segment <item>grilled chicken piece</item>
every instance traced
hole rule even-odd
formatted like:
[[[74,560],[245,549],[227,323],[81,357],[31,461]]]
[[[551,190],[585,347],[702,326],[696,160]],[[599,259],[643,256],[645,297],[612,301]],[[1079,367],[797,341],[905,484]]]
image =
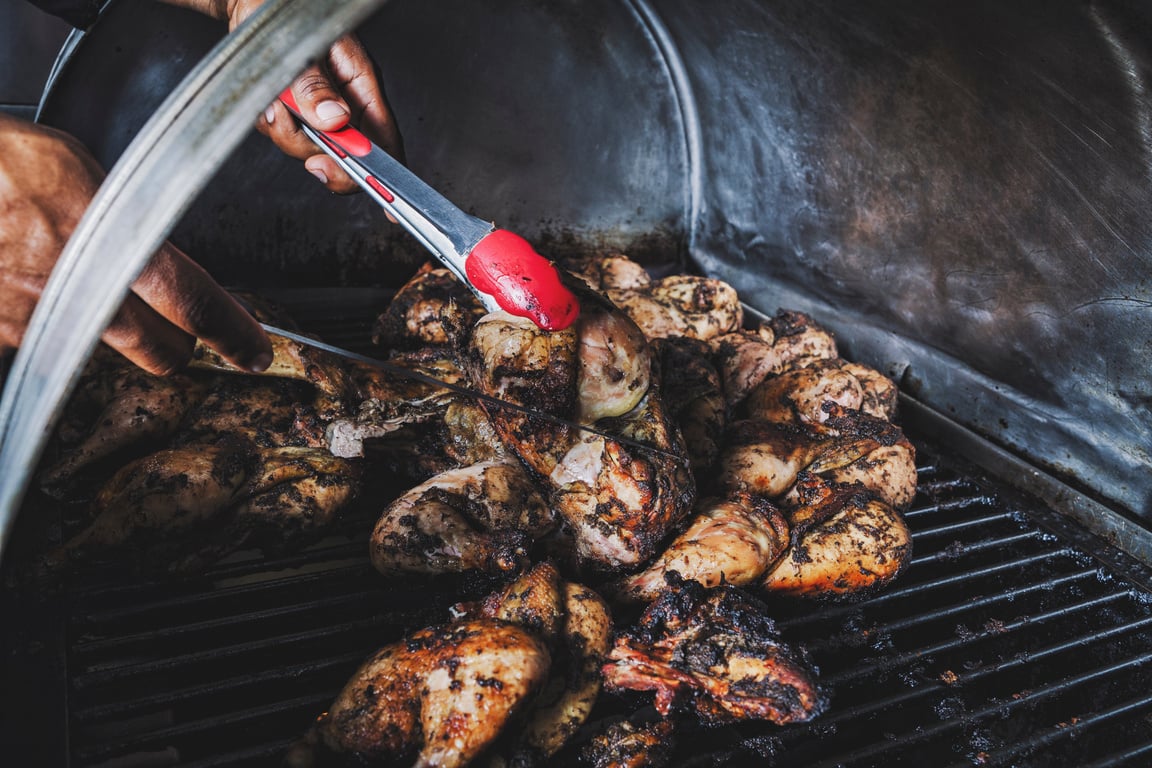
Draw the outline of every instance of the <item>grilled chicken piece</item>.
[[[84,474],[113,462],[137,455],[160,446],[173,435],[190,409],[204,397],[208,387],[203,379],[179,374],[168,377],[153,376],[118,358],[97,363],[81,383],[82,397],[99,411],[88,420],[87,432],[79,443],[65,451],[59,459],[45,469],[40,477],[41,489],[51,497],[64,498],[73,492]]]
[[[625,255],[624,254],[597,255],[581,258],[565,260],[564,266],[582,279],[593,289],[602,292],[610,289],[623,290],[641,290],[651,285],[652,279],[645,268]]]
[[[675,275],[655,280],[638,264],[619,253],[576,261],[572,265],[585,282],[604,295],[632,318],[649,339],[682,337],[705,340],[737,330],[743,322],[743,309],[735,290],[728,284],[716,279],[687,275]]]
[[[627,720],[615,723],[593,738],[581,751],[582,760],[597,768],[662,768],[670,763],[675,749],[674,726],[672,720],[662,719],[653,722],[637,723]]]
[[[851,412],[827,404],[828,420],[823,424],[782,425],[758,420],[738,421],[730,428],[720,463],[718,486],[721,491],[746,491],[775,499],[785,494],[804,469],[834,482],[855,483],[875,491],[890,503],[901,508],[910,503],[916,487],[914,449],[898,427],[860,412]]]
[[[782,373],[765,378],[746,398],[741,409],[746,417],[781,423],[824,423],[834,411],[829,405],[843,409],[856,410],[889,421],[895,412],[897,389],[893,383],[877,371],[839,359],[818,359],[804,358]]]
[[[549,678],[511,742],[501,750],[508,764],[525,767],[544,763],[559,750],[584,722],[596,701],[601,685],[600,670],[610,646],[612,625],[608,606],[598,594],[585,586],[562,580],[555,566],[545,562],[535,566],[503,590],[490,596],[477,607],[459,612],[466,618],[478,615],[508,621],[530,628],[539,636],[549,640],[553,663]]]
[[[310,428],[310,410],[306,404],[311,394],[307,386],[295,381],[215,376],[204,399],[190,410],[172,443],[174,447],[233,439],[240,434],[257,446],[268,447],[293,445],[323,447],[322,435]]]
[[[664,411],[655,386],[633,414],[606,422],[602,426],[613,433],[665,451],[659,455],[594,434],[583,434],[557,462],[550,475],[553,504],[573,534],[578,561],[591,568],[610,572],[635,567],[655,554],[662,540],[690,511],[696,493],[682,440]]]
[[[746,492],[770,498],[776,498],[785,493],[793,485],[799,473],[829,451],[836,439],[828,434],[805,429],[753,420],[734,422],[729,428],[718,464],[717,488],[719,493]],[[858,451],[854,458],[864,454]]]
[[[822,423],[828,419],[828,411],[824,409],[825,403],[832,403],[847,409],[859,410],[863,402],[863,390],[857,378],[842,368],[840,359],[811,360],[810,364],[767,377],[744,400],[741,410],[745,417],[784,424],[801,422]]]
[[[763,603],[729,585],[707,589],[695,582],[670,577],[667,589],[646,609],[636,625],[618,635],[603,671],[607,690],[654,690],[656,711],[666,716],[675,708],[693,709],[708,724],[755,719],[782,724],[806,721],[821,713],[827,702],[817,687],[812,669],[802,655],[782,644]]]
[[[707,340],[738,330],[743,322],[743,309],[736,292],[732,287],[720,280],[689,275],[672,275],[638,289],[609,289],[604,292],[612,302],[629,315],[650,339],[677,337]]]
[[[406,763],[415,766],[445,768],[467,765],[496,739],[507,724],[525,708],[546,679],[551,660],[545,641],[527,628],[496,619],[477,618],[419,631],[378,651],[365,662],[317,722],[315,734],[291,749],[286,762],[294,768],[316,765],[325,752],[364,764]]]
[[[390,350],[403,350],[450,344],[452,334],[445,322],[459,322],[468,328],[481,318],[486,311],[472,293],[448,269],[435,267],[427,262],[406,284],[399,289],[386,309],[377,319],[373,331],[374,344]]]
[[[315,538],[330,525],[338,511],[350,501],[358,486],[356,468],[322,450],[304,447],[261,448],[236,440],[163,450],[124,466],[99,492],[94,503],[94,522],[49,557],[50,568],[72,560],[99,562],[135,561],[150,568],[177,572],[195,571],[231,552],[252,544],[272,551],[291,550]]]
[[[665,590],[665,576],[674,571],[684,578],[712,587],[724,583],[740,586],[755,583],[789,546],[789,528],[781,512],[764,498],[744,493],[737,493],[726,499],[711,499],[699,505],[700,510],[687,529],[644,571],[619,581],[612,591],[615,597],[630,602],[652,602]]]
[[[726,422],[726,406],[718,373],[710,360],[710,350],[704,342],[683,338],[659,340],[655,345],[661,370],[661,390],[669,415],[679,427],[688,452],[692,470],[698,480],[710,471],[718,458]]]
[[[861,410],[871,416],[888,421],[894,421],[897,412],[899,391],[895,383],[889,378],[876,370],[860,364],[844,361],[842,365],[843,369],[855,376],[862,389],[863,395]]]
[[[579,560],[592,568],[612,569],[636,565],[652,555],[661,539],[689,511],[694,488],[680,435],[668,417],[654,380],[659,374],[651,369],[649,345],[627,317],[593,294],[578,290],[582,308],[580,320],[568,330],[550,333],[504,312],[488,314],[477,326],[472,336],[469,369],[476,386],[483,392],[534,409],[591,424],[663,450],[661,455],[519,412],[484,406],[505,445],[550,486],[552,504],[564,519],[573,536]]]
[[[905,509],[911,502],[915,494],[917,482],[915,463],[915,449],[899,427],[861,412],[848,411],[838,407],[826,406],[830,416],[819,431],[834,436],[818,458],[805,469],[829,483],[862,487],[874,492],[884,501],[899,510]],[[785,500],[786,505],[793,505],[791,501]]]
[[[557,416],[590,424],[604,417],[620,416],[632,410],[648,391],[651,372],[651,350],[639,329],[626,316],[597,295],[573,286],[581,303],[581,313],[576,323],[563,331],[548,332],[536,326],[532,321],[501,312],[487,314],[472,330],[469,366],[473,381],[487,394]],[[515,425],[525,417],[505,411],[495,423]]]
[[[446,409],[443,420],[443,449],[450,458],[462,466],[480,462],[505,458],[510,455],[483,407],[474,401],[469,402],[462,400],[453,403]]]
[[[534,705],[528,722],[518,738],[512,761],[514,765],[546,764],[547,759],[556,754],[583,724],[592,710],[601,689],[600,670],[607,657],[611,643],[612,622],[608,606],[598,594],[582,585],[564,581],[562,585],[564,618],[559,634],[560,646],[555,652],[551,676]]]
[[[851,595],[859,596],[873,592],[891,582],[910,561],[912,548],[911,535],[902,517],[897,511],[870,492],[857,487],[832,484],[812,476],[806,476],[799,494],[800,503],[790,514],[793,530],[793,542],[788,552],[762,579],[761,587],[770,592],[802,597],[829,598]]]
[[[866,489],[874,493],[883,501],[898,510],[905,510],[914,498],[917,485],[914,447],[901,435],[892,443],[866,438],[852,441],[839,445],[840,451],[831,450],[808,466],[806,471],[831,484]],[[799,503],[795,485],[781,501],[784,506],[794,509]]]
[[[307,737],[290,749],[286,763],[296,768],[315,765],[325,754],[341,756],[361,764],[413,764],[419,766],[464,766],[493,745],[502,733],[508,734],[502,749],[510,749],[515,765],[530,765],[555,753],[584,719],[599,688],[598,668],[607,650],[611,628],[604,602],[587,588],[562,581],[553,565],[538,565],[484,601],[460,609],[460,617],[452,624],[422,630],[377,652],[357,672]]]
[[[838,357],[835,341],[831,334],[820,328],[806,314],[782,310],[776,316],[755,330],[744,330],[719,336],[712,340],[715,362],[720,374],[729,408],[735,408],[768,376],[777,374],[802,360],[814,360]]]
[[[534,482],[517,461],[501,459],[449,470],[412,489],[388,506],[377,523],[371,537],[370,552],[374,567],[383,574],[460,572],[474,570],[492,573],[510,572],[526,564],[529,545],[554,527],[554,515]]]

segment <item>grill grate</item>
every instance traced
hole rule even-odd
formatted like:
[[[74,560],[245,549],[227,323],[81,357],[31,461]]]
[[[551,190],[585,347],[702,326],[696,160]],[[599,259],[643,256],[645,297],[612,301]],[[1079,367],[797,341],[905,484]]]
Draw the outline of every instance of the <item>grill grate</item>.
[[[1152,753],[1152,610],[1147,593],[1110,574],[1098,561],[1049,528],[1061,522],[1042,509],[1030,509],[953,468],[921,444],[920,492],[909,514],[916,555],[908,571],[886,592],[856,604],[774,606],[784,637],[807,648],[834,696],[832,709],[810,725],[779,728],[753,724],[701,730],[682,740],[682,765],[744,764],[751,756],[778,766],[868,766],[884,764],[1066,766],[1145,764]],[[286,745],[326,706],[364,656],[410,629],[444,618],[443,608],[460,598],[461,585],[447,580],[389,585],[368,566],[364,542],[371,519],[364,515],[352,529],[294,557],[266,562],[255,557],[224,563],[196,582],[173,584],[90,580],[68,594],[69,711],[73,764],[92,767],[132,756],[132,765],[273,765]]]
[[[781,728],[759,724],[688,729],[680,738],[677,765],[874,766],[1145,766],[1152,760],[1152,595],[1119,575],[1139,574],[1139,583],[1152,583],[1145,568],[1115,550],[1102,548],[1064,518],[979,476],[919,438],[919,491],[907,518],[914,535],[914,561],[889,590],[860,603],[824,605],[773,603],[784,639],[807,648],[832,694],[832,708],[813,724]],[[69,585],[60,602],[38,612],[36,622],[63,637],[67,754],[72,766],[277,766],[283,751],[331,701],[363,657],[406,632],[444,619],[447,605],[485,591],[485,585],[448,579],[389,582],[371,570],[364,541],[386,496],[382,490],[330,538],[296,555],[270,560],[251,553],[234,556],[197,579],[182,582],[136,581],[108,572]],[[328,340],[353,348],[368,335],[353,306],[324,324]],[[627,704],[605,696],[592,720],[617,718]],[[5,628],[9,647],[29,634]],[[560,763],[575,764],[575,746]],[[375,294],[364,303],[380,306]]]

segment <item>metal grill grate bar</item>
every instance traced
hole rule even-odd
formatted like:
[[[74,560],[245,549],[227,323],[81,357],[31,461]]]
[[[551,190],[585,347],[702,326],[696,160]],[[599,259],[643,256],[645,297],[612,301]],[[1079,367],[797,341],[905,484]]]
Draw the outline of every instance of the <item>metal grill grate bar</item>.
[[[1079,768],[1114,768],[1125,765],[1142,766],[1152,764],[1152,741],[1119,752],[1113,753],[1099,760],[1084,764]]]
[[[1038,531],[1027,531],[1018,534],[964,544],[959,543],[945,550],[913,558],[911,567],[922,567],[928,564],[946,561],[955,560],[962,555],[980,552],[991,549],[1002,548],[1007,549],[1022,542],[1033,541],[1044,541],[1049,536]]]
[[[930,611],[921,612],[893,621],[873,626],[871,630],[887,635],[898,631],[916,627],[923,624],[968,613],[980,608],[1012,601],[1029,594],[1048,590],[1052,584],[1065,585],[1093,576],[1095,574],[1083,572],[1051,581],[1043,581],[991,595],[987,595]],[[1121,598],[1130,596],[1130,592],[1126,590],[1098,597],[1081,603],[1064,606],[1052,616],[1063,617],[1069,612],[1100,606]],[[1032,618],[1034,622],[1047,614],[1041,614]],[[812,648],[820,647],[820,644],[810,644]]]
[[[181,667],[202,662],[212,662],[295,643],[323,639],[330,639],[343,633],[383,626],[400,626],[409,615],[400,613],[388,613],[302,632],[266,638],[256,641],[248,642],[134,664],[122,664],[108,668],[95,667],[89,671],[78,675],[74,678],[74,685],[79,690],[124,679],[128,677],[170,672]]]
[[[867,603],[868,608],[875,608],[885,604],[904,600],[922,595],[926,591],[940,589],[991,576],[999,575],[1011,570],[1025,569],[1031,565],[1042,562],[1048,562],[1057,557],[1073,555],[1072,549],[1061,548],[1050,552],[1044,552],[1010,561],[943,576],[938,578],[898,588],[894,588],[870,598]],[[794,617],[778,621],[777,625],[782,628],[792,628],[803,624],[826,620],[862,610],[859,603],[847,602],[838,605],[828,606],[817,612],[810,612]],[[1094,574],[1095,570],[1083,570],[1078,573],[1085,575]]]
[[[951,686],[939,685],[908,688],[893,695],[871,699],[855,706],[840,708],[828,714],[812,727],[786,729],[780,734],[783,742],[792,742],[811,738],[813,727],[825,733],[838,724],[861,721],[875,713],[896,710],[898,706],[918,703],[921,709],[929,705],[921,700],[937,698],[953,689],[961,689],[983,679],[993,678],[1006,669],[1005,665],[991,666],[962,673]],[[1013,665],[1034,664],[1045,659],[1073,649],[1083,649],[1095,643],[1101,643],[1124,634],[1134,633],[1152,627],[1152,616],[1138,621],[1116,627],[1089,637],[1082,637],[1028,653],[1027,657],[1013,661]]]
[[[264,743],[252,748],[219,754],[205,759],[181,763],[182,768],[218,768],[222,766],[234,766],[246,763],[265,764],[277,764],[277,760],[291,744],[294,740],[289,739]]]
[[[908,519],[914,519],[931,514],[937,514],[943,512],[949,512],[964,511],[974,507],[990,507],[994,505],[996,500],[988,496],[979,495],[972,497],[962,498],[907,510],[903,515]]]
[[[823,761],[813,764],[812,768],[829,768],[854,764],[867,759],[872,759],[891,751],[905,748],[911,744],[941,737],[952,731],[987,717],[1004,717],[1013,710],[1034,705],[1038,702],[1070,691],[1079,686],[1098,681],[1107,676],[1129,671],[1152,660],[1152,652],[1072,677],[1066,678],[1033,690],[1008,701],[999,701],[965,712],[963,717],[946,720],[940,723],[922,727],[900,734],[897,739],[875,743],[841,755],[830,761]]]
[[[890,669],[894,666],[927,656],[972,645],[977,641],[1006,635],[1014,631],[1042,625],[1046,622],[1065,618],[1075,612],[1081,612],[1104,606],[1129,595],[1125,593],[1115,593],[1109,595],[1064,606],[1049,612],[1030,615],[1017,621],[1002,624],[993,629],[985,629],[973,632],[969,635],[958,637],[936,644],[919,647],[905,654],[886,657],[882,663],[871,665],[858,665],[829,679],[829,683],[840,684],[852,679],[868,676],[883,668]],[[1085,638],[1081,637],[1071,643],[1060,644],[1062,649],[1084,642]],[[999,672],[1015,662],[1009,661],[998,667]]]
[[[100,639],[78,642],[75,647],[78,654],[94,654],[98,652],[114,651],[125,646],[174,639],[190,633],[235,627],[239,615],[228,615],[221,617],[191,622],[175,626],[165,627]],[[366,590],[360,592],[306,601],[291,605],[268,609],[245,612],[242,616],[246,624],[274,618],[280,618],[309,613],[318,609],[344,606],[351,608],[379,600],[380,592]]]
[[[1061,742],[1077,738],[1090,729],[1099,726],[1105,726],[1118,719],[1126,716],[1137,715],[1146,710],[1152,710],[1152,695],[1125,702],[1109,709],[1089,715],[1072,722],[1058,724],[1050,730],[1033,737],[1018,741],[1009,747],[988,753],[987,760],[989,764],[1005,764],[1015,756],[1028,753]],[[971,763],[957,763],[949,768],[963,768]],[[1139,752],[1152,751],[1152,745],[1145,745]],[[1115,766],[1117,762],[1108,763]]]
[[[78,708],[74,713],[77,720],[82,723],[126,716],[138,712],[176,705],[200,697],[230,693],[241,689],[288,678],[297,678],[353,665],[363,659],[365,654],[360,651],[322,659],[321,661],[272,668],[260,673],[231,677],[208,683],[170,690],[149,696],[135,697],[125,701],[106,702],[93,706]]]
[[[983,516],[978,518],[967,519],[944,524],[929,528],[917,528],[912,531],[913,540],[918,541],[947,534],[961,532],[1013,518],[1011,513],[1001,512]]]
[[[367,576],[376,572],[362,562],[358,562],[353,566],[337,567],[314,573],[297,573],[292,576],[253,583],[216,588],[207,591],[148,599],[131,599],[124,604],[97,610],[87,609],[80,617],[86,623],[109,624],[139,615],[145,615],[172,608],[182,611],[208,604],[241,599],[249,595],[264,595],[277,589],[298,590],[317,583],[363,574]],[[105,598],[117,595],[114,590],[100,590],[100,597]]]
[[[153,745],[162,745],[173,738],[214,730],[223,726],[236,726],[253,719],[271,717],[297,710],[314,710],[318,712],[332,700],[334,692],[315,694],[277,702],[272,704],[194,721],[179,725],[158,729],[138,738],[108,743],[80,751],[81,757],[86,760],[100,760],[141,751]]]

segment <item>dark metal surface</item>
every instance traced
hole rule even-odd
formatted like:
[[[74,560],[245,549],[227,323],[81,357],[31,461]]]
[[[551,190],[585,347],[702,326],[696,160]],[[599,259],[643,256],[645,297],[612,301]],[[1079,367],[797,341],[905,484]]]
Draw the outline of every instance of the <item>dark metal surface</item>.
[[[1152,19],[1148,3],[1107,0],[852,3],[743,0],[714,7],[670,0],[658,3],[688,70],[701,124],[705,210],[692,251],[705,271],[734,282],[746,301],[764,308],[783,306],[809,310],[837,329],[848,352],[893,373],[919,399],[1042,466],[1152,520],[1152,348],[1148,331],[1152,302],[1152,100]]]
[[[23,105],[34,106],[39,101],[57,51],[60,47],[71,28],[64,22],[41,11],[31,4],[22,0],[6,0],[0,3],[0,107],[7,105]]]

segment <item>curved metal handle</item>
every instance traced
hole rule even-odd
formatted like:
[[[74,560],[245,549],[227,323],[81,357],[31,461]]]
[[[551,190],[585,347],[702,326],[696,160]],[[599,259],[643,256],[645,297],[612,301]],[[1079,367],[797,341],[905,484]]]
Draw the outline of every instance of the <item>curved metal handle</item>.
[[[341,35],[357,25],[386,0],[270,0],[222,42],[193,70],[144,127],[109,174],[66,247],[43,292],[14,362],[0,404],[0,553],[1,557],[20,505],[48,436],[94,347],[137,276],[192,201],[250,129],[253,120],[288,82]]]

